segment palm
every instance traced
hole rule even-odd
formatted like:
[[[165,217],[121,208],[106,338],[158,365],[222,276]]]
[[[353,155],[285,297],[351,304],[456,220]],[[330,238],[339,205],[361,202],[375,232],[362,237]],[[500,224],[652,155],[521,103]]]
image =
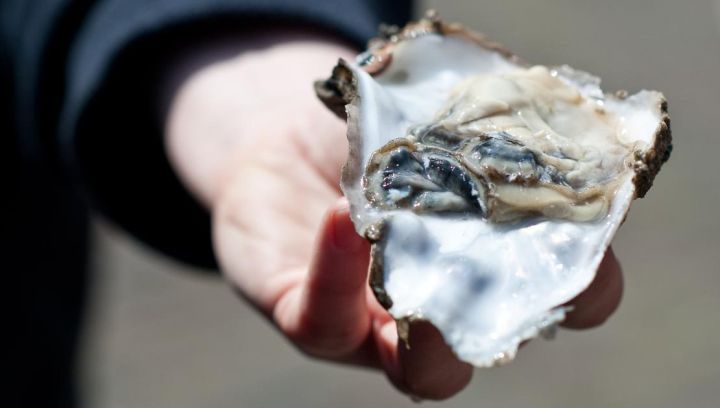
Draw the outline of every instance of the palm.
[[[225,273],[260,305],[263,311],[270,313],[285,292],[305,279],[313,253],[312,249],[323,215],[329,206],[341,196],[339,189],[339,173],[343,154],[336,154],[337,150],[344,152],[341,124],[333,120],[334,129],[327,131],[335,133],[334,147],[328,143],[331,139],[299,129],[295,132],[279,131],[264,135],[259,142],[246,149],[234,159],[237,164],[225,191],[222,202],[215,214],[215,231],[216,244]],[[328,153],[324,161],[315,160],[324,149]]]
[[[239,155],[235,160],[239,164],[215,218],[216,244],[225,274],[266,313],[273,317],[282,330],[292,336],[302,336],[302,320],[297,316],[305,313],[300,309],[282,306],[299,301],[300,293],[307,284],[316,242],[324,214],[341,196],[339,188],[339,174],[347,149],[341,122],[321,112],[318,119],[295,124],[290,131],[280,131],[265,135],[261,141]]]

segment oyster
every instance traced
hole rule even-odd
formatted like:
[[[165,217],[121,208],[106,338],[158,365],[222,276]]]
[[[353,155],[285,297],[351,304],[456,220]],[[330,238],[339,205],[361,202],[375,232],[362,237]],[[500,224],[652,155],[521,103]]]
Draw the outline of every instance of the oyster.
[[[339,61],[330,79],[316,83],[317,93],[330,109],[347,119],[350,154],[342,176],[342,189],[350,201],[355,229],[373,243],[370,284],[378,299],[397,321],[402,336],[406,322],[421,318],[435,325],[459,358],[477,366],[490,366],[513,359],[520,343],[550,330],[566,316],[567,308],[562,306],[590,285],[604,253],[635,197],[643,197],[672,148],[666,102],[661,92],[603,94],[597,77],[566,66],[552,68],[528,65],[506,49],[456,24],[446,24],[430,12],[426,18],[401,30],[389,28],[353,63]]]

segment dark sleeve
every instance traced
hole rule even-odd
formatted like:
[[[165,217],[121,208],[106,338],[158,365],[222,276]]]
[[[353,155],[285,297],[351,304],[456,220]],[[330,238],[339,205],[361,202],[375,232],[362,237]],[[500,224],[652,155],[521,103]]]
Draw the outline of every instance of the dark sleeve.
[[[192,46],[193,42],[213,34],[278,23],[310,25],[333,32],[360,46],[375,33],[379,22],[401,23],[408,18],[411,1],[311,0],[107,0],[98,2],[88,9],[83,22],[69,49],[65,92],[59,120],[60,153],[86,188],[95,207],[116,223],[147,244],[178,259],[197,265],[213,267],[215,263],[210,241],[210,225],[208,213],[187,193],[173,173],[164,152],[161,125],[157,119],[154,92],[165,62],[182,47]]]

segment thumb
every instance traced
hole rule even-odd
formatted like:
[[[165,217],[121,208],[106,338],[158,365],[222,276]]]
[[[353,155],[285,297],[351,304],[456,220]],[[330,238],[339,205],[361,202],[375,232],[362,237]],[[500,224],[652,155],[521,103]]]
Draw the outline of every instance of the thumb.
[[[282,305],[276,310],[280,315],[276,316],[277,323],[300,348],[313,355],[326,358],[340,357],[358,348],[368,335],[370,328],[370,318],[366,298],[368,285],[367,280],[369,257],[369,243],[356,233],[349,215],[349,207],[346,199],[339,199],[328,211],[321,224],[313,258],[305,282],[283,300],[286,305]]]

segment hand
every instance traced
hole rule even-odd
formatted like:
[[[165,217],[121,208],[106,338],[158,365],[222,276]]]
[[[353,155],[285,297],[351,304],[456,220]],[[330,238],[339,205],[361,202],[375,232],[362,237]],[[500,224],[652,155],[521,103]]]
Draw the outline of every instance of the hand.
[[[355,232],[339,188],[339,174],[348,152],[344,123],[334,117],[313,97],[312,80],[326,76],[339,56],[352,59],[352,51],[320,36],[308,36],[293,32],[282,32],[233,44],[239,56],[212,61],[184,80],[173,95],[167,123],[168,151],[182,179],[213,212],[215,250],[224,274],[241,295],[274,322],[279,331],[304,352],[316,358],[381,369],[398,389],[418,398],[445,399],[460,391],[471,380],[472,367],[456,359],[437,331],[426,323],[411,326],[411,349],[399,344],[394,321],[373,297],[367,283],[369,244]],[[621,272],[612,252],[608,253],[592,286],[572,302],[575,308],[563,325],[583,329],[600,324],[617,308],[622,290]]]

